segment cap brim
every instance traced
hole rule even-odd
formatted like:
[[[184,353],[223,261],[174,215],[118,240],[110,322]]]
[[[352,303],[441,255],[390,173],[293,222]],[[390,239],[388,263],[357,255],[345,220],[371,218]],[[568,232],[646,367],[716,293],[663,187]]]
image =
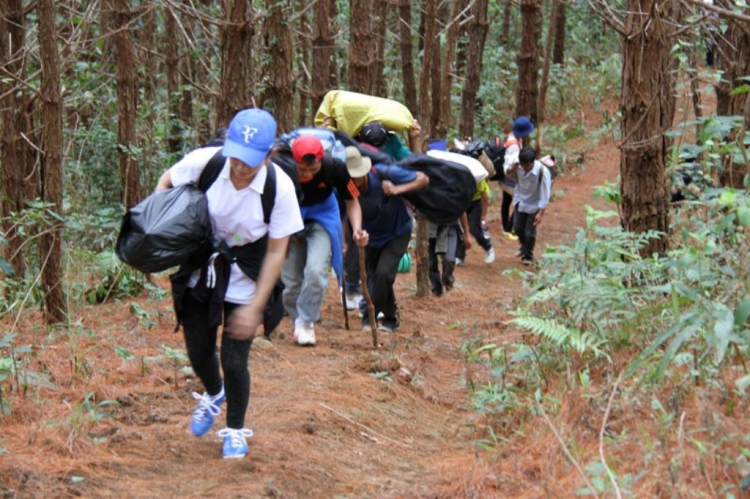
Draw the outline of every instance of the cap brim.
[[[363,177],[368,174],[371,169],[372,163],[370,157],[363,156],[359,165],[355,168],[348,168],[348,171],[351,178],[358,178]]]
[[[229,140],[226,140],[223,147],[222,153],[225,157],[238,159],[250,167],[258,167],[263,162],[269,151],[260,151],[250,148]]]

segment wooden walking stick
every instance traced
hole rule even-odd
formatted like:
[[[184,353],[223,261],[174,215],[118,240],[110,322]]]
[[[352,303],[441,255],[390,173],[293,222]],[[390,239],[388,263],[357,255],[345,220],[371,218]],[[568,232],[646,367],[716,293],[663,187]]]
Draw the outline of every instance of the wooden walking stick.
[[[340,292],[342,300],[343,309],[345,321],[345,328],[350,331],[350,326],[349,322],[348,311],[346,300],[346,296],[344,287],[340,287]]]
[[[378,347],[378,343],[377,326],[374,306],[369,292],[365,262],[364,248],[359,248],[359,264],[360,268],[361,290],[366,303],[368,317],[373,339],[373,346],[376,350]]]

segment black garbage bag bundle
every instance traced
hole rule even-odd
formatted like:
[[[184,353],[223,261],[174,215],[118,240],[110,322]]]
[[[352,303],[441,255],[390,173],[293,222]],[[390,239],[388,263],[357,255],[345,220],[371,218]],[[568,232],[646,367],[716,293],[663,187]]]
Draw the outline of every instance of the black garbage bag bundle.
[[[123,218],[115,250],[117,255],[123,262],[144,273],[160,272],[187,262],[190,256],[198,250],[211,243],[212,227],[205,193],[192,184],[182,186],[154,193],[127,212]]]

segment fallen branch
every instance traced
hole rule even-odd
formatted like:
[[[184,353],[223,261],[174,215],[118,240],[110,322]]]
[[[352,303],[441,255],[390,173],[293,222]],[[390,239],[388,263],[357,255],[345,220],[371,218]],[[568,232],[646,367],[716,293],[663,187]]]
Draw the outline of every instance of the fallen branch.
[[[407,449],[411,449],[411,446],[398,441],[381,434],[378,432],[367,426],[357,422],[340,412],[326,405],[319,401],[319,405],[337,415],[346,421],[354,425],[364,429],[374,434],[383,439],[398,445],[402,447]]]
[[[604,435],[608,418],[610,413],[611,407],[619,385],[623,377],[624,371],[622,371],[616,381],[609,399],[602,422],[599,435],[599,453],[601,462],[604,466],[611,483],[614,489],[617,498],[622,499],[622,495],[614,475],[607,463],[604,452]]]

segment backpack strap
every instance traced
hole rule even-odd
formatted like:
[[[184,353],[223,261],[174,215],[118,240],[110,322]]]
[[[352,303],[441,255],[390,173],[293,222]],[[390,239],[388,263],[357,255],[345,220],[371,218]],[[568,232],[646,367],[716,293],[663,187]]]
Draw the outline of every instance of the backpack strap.
[[[265,224],[269,225],[271,216],[275,203],[275,199],[277,190],[276,179],[276,168],[272,162],[266,165],[266,178],[263,192],[261,196],[261,203],[263,211]]]
[[[201,191],[206,192],[211,187],[218,177],[222,170],[227,159],[222,154],[223,149],[221,147],[208,162],[202,172],[198,180],[197,186]]]

